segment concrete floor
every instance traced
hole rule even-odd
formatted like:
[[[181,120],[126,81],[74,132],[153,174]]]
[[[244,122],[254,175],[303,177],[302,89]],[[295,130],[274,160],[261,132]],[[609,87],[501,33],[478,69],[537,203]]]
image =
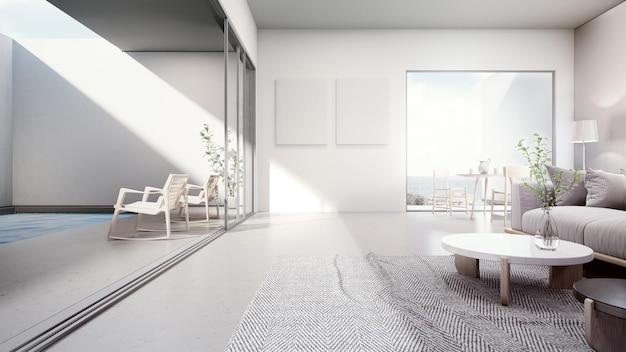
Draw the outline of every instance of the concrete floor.
[[[452,215],[414,212],[410,213],[352,213],[278,214],[260,213],[226,233],[52,346],[50,351],[223,351],[256,290],[276,256],[291,255],[360,255],[371,252],[381,255],[448,255],[440,246],[440,239],[447,234],[466,232],[503,232],[502,218],[490,223],[488,214],[477,213],[473,221],[464,212]],[[0,304],[1,330],[5,338],[59,310],[102,286],[115,280],[126,271],[135,269],[194,239],[190,236],[182,236],[177,240],[148,242],[106,241],[105,237],[108,224],[85,228],[79,233],[41,237],[40,249],[20,258],[15,247],[11,252],[18,264],[10,264],[18,273],[27,261],[56,263],[27,270],[28,282],[11,292],[9,301],[4,295]],[[6,274],[2,274],[0,282],[5,285]],[[0,247],[0,259],[5,254]]]

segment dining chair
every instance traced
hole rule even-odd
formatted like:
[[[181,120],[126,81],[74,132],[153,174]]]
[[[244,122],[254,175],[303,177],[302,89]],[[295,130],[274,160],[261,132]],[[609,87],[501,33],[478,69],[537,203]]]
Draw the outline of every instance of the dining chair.
[[[434,215],[435,209],[443,209],[451,216],[453,207],[464,208],[466,213],[468,213],[467,191],[466,187],[450,187],[449,176],[450,178],[450,173],[449,169],[438,168],[433,170],[433,184],[432,207],[432,212]]]
[[[504,180],[504,190],[492,189],[491,202],[491,221],[493,222],[494,213],[496,212],[494,209],[494,205],[503,205],[503,210],[504,226],[507,226],[507,220],[508,208],[511,202],[511,189],[513,182],[520,180],[528,180],[531,176],[530,169],[528,166],[516,165],[511,165],[503,167]]]

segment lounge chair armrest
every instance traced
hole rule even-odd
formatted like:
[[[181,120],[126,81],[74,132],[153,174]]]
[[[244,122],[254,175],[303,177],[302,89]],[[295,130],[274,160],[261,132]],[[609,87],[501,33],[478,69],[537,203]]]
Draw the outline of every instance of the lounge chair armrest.
[[[120,188],[120,193],[124,193],[143,194],[147,194],[145,193],[152,194],[163,194],[163,189],[151,187],[147,187],[142,191],[143,190],[138,190],[127,188]]]
[[[122,205],[127,194],[143,194],[142,200],[145,201],[150,195],[155,194],[163,194],[163,190],[158,188],[150,187],[146,187],[143,191],[127,188],[120,188],[116,205]]]
[[[186,188],[189,190],[194,189],[200,189],[200,190],[204,189],[204,186],[197,185],[191,184],[186,184]]]
[[[200,196],[206,191],[206,187],[204,186],[197,185],[191,184],[187,184],[185,190],[185,196],[191,195],[192,196]]]
[[[139,190],[138,190],[127,188],[120,188],[120,193],[130,193],[143,194],[144,192],[145,191]]]

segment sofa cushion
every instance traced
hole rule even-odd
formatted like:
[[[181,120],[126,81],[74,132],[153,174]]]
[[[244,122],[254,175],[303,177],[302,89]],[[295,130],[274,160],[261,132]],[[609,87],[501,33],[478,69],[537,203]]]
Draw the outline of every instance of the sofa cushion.
[[[551,211],[551,215],[555,224],[560,239],[586,245],[597,252],[621,258],[626,259],[626,212],[614,209],[597,207],[573,206],[554,207]],[[534,209],[522,214],[522,231],[529,234],[534,234],[539,226],[544,212],[540,209]]]
[[[583,244],[593,249],[594,251],[612,256],[626,259],[626,214],[619,214],[618,216],[598,219],[597,221],[592,221],[585,227],[584,234],[584,242]]]
[[[574,184],[574,170],[566,169],[546,164],[545,166],[549,176],[553,184],[557,183],[560,173],[560,177],[564,182],[566,188],[573,184],[575,186],[567,192],[562,191],[555,195],[557,200],[556,206],[577,205],[585,205],[586,203],[587,191],[584,184],[585,182],[585,171],[577,171],[577,173],[581,175],[578,181]]]
[[[596,218],[601,217],[604,212],[610,209],[600,208],[591,208],[579,206],[558,206],[551,209],[551,215],[560,239],[582,244],[584,240],[584,231],[586,224]],[[543,213],[543,209],[532,209],[523,214],[522,219],[522,231],[534,235],[541,223]]]
[[[593,207],[602,207],[626,210],[626,175],[609,173],[601,170],[597,170],[587,169],[585,180],[585,187],[587,191],[586,205]]]

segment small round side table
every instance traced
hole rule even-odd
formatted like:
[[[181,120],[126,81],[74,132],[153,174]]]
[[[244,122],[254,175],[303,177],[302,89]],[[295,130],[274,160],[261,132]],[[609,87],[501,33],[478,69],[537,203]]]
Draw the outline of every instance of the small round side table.
[[[577,300],[584,303],[585,331],[585,338],[590,346],[597,351],[619,351],[623,349],[626,344],[626,279],[598,278],[592,279],[584,279],[576,282],[573,286],[573,292]]]

